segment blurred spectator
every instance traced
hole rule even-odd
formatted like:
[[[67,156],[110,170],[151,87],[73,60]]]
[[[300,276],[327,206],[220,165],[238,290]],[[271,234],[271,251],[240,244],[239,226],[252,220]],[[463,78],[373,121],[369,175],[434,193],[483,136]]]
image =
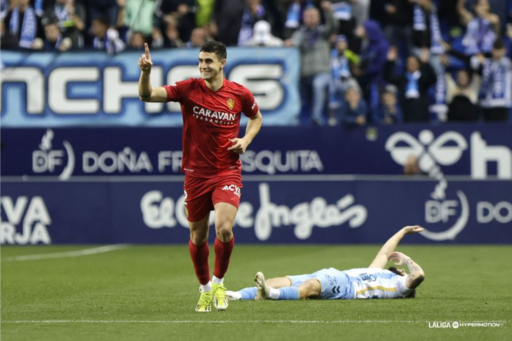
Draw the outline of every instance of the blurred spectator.
[[[2,43],[3,47],[18,47],[28,49],[32,49],[36,38],[43,38],[42,32],[41,21],[36,15],[34,8],[30,4],[30,0],[12,0],[10,9],[7,13],[4,19],[4,23],[5,23],[3,40],[6,39]]]
[[[485,121],[508,121],[512,104],[512,63],[506,56],[506,49],[503,40],[497,39],[493,46],[492,53],[492,57],[487,59],[481,54],[471,58],[471,66],[479,72],[482,76],[482,85],[480,91],[480,104],[483,109],[482,112]]]
[[[371,0],[349,0],[348,2],[351,4],[352,8],[352,16],[354,17],[357,26],[363,25],[366,20],[368,20],[370,1]]]
[[[413,43],[416,48],[421,49],[426,47],[430,48],[430,52],[433,54],[440,54],[444,52],[442,44],[442,39],[439,21],[437,13],[437,8],[433,0],[412,0],[413,4]]]
[[[330,2],[324,1],[322,7],[326,21],[325,26],[320,24],[320,12],[315,7],[311,7],[304,11],[303,26],[292,35],[291,39],[285,42],[287,46],[298,46],[301,54],[301,91],[304,97],[311,98],[312,106],[311,114],[313,123],[319,125],[323,125],[324,121],[322,114],[325,104],[327,91],[330,81],[329,53],[330,49],[329,38],[335,31],[335,25]],[[312,91],[312,96],[309,95],[311,91],[309,91],[312,86]]]
[[[384,69],[384,77],[386,81],[399,87],[401,109],[403,110],[403,122],[426,122],[430,121],[428,90],[436,81],[436,76],[428,61],[429,54],[428,49],[424,49],[421,55],[421,59],[413,55],[408,57],[406,63],[406,69],[404,73],[400,75],[396,74],[397,49],[393,47],[389,49],[387,57],[388,60]]]
[[[73,46],[71,37],[64,37],[57,20],[42,20],[46,22],[44,26],[45,35],[45,39],[36,38],[36,48],[51,51],[65,51],[69,50]]]
[[[303,13],[306,7],[312,7],[312,4],[305,1],[297,0],[293,0],[295,1],[290,2],[287,9],[286,19],[284,24],[285,28],[285,33],[283,37],[288,38],[301,26],[304,13]]]
[[[448,119],[450,122],[457,121],[477,121],[479,117],[478,98],[478,94],[481,82],[481,79],[479,75],[475,74],[466,69],[462,69],[456,72],[456,80],[454,80],[451,74],[447,72],[445,76],[446,78],[447,89],[446,100],[449,109],[448,114]]]
[[[381,70],[386,61],[386,56],[389,46],[387,41],[384,36],[379,24],[375,21],[371,20],[367,20],[363,25],[358,27],[355,34],[360,37],[363,41],[360,57],[360,63],[355,74],[359,77],[360,83],[366,84],[372,82],[378,82],[381,78]]]
[[[241,26],[238,38],[238,46],[242,46],[247,45],[249,41],[253,35],[253,29],[254,25],[257,21],[266,19],[266,11],[262,4],[261,5],[261,0],[246,0],[246,5],[243,11],[242,17]]]
[[[199,48],[203,46],[207,41],[207,30],[201,27],[198,27],[193,30],[191,34],[190,39],[186,44],[185,46],[188,48]]]
[[[95,18],[104,17],[109,27],[114,28],[116,25],[118,18],[118,5],[116,0],[86,0],[88,15],[91,21]],[[117,0],[122,1],[124,0]],[[91,24],[92,27],[92,21]]]
[[[381,97],[381,103],[377,110],[374,110],[372,118],[374,124],[380,124],[389,125],[393,124],[402,123],[403,119],[401,109],[398,103],[397,94],[398,96],[398,89],[393,85],[387,85],[384,90]]]
[[[0,0],[0,19],[3,24],[3,21],[9,11],[10,4],[9,4],[8,0]]]
[[[179,39],[182,41],[189,41],[192,31],[196,26],[196,13],[197,11],[196,0],[156,0],[154,23],[153,21],[153,26],[161,32],[166,30],[167,23],[171,22],[175,23],[179,33]],[[197,5],[203,8],[203,3],[206,1],[201,1],[197,3]],[[199,24],[197,25],[201,27],[207,22]],[[210,13],[209,12],[208,18],[209,20]]]
[[[411,54],[412,40],[413,7],[410,0],[386,0],[384,9],[386,13],[384,30],[387,41],[392,45],[397,46],[401,46],[403,43],[407,55]]]
[[[248,41],[247,45],[250,46],[278,47],[283,46],[284,43],[283,40],[272,35],[270,25],[267,21],[261,20],[254,25],[253,34],[252,38]]]
[[[348,43],[346,37],[343,35],[338,35],[334,41],[334,48],[331,53],[331,79],[329,89],[330,98],[329,103],[330,114],[329,121],[329,125],[336,125],[336,120],[337,112],[341,105],[345,90],[349,87],[354,87],[360,90],[358,83],[352,76],[351,71],[352,66],[359,63],[359,57],[352,51],[348,49]]]
[[[435,102],[430,108],[437,118],[438,121],[446,121],[448,108],[446,104],[446,88],[445,71],[441,61],[441,55],[445,53],[438,15],[437,7],[434,0],[413,0],[414,3],[413,8],[413,53],[420,57],[422,49],[429,49],[429,63],[435,72],[436,76],[435,89]]]
[[[165,28],[163,40],[163,46],[166,48],[174,48],[181,47],[184,45],[180,38],[179,32],[177,28],[176,20],[172,20],[170,23],[169,21],[165,27]]]
[[[444,71],[441,64],[440,55],[444,53],[443,40],[442,38],[440,25],[437,13],[437,8],[433,0],[413,0],[414,3],[413,8],[413,39],[414,53],[419,56],[422,49],[429,48],[430,52],[429,56],[430,60],[429,61],[435,72],[441,78],[441,82],[444,82]]]
[[[135,32],[140,32],[145,36],[150,36],[153,32],[153,18],[155,10],[155,1],[141,0],[117,0],[117,2],[119,9],[117,24],[118,27],[126,27],[128,30],[128,35],[132,35],[130,31]]]
[[[341,107],[339,111],[339,121],[342,125],[351,126],[362,126],[366,124],[367,107],[365,102],[357,88],[353,87],[349,87],[345,92],[345,100]]]
[[[363,40],[362,47],[360,54],[360,62],[358,66],[353,69],[353,74],[357,79],[363,91],[364,97],[374,110],[378,105],[379,99],[378,88],[382,83],[382,69],[386,61],[386,56],[389,46],[378,23],[372,20],[367,20],[363,25],[358,27],[355,34]]]
[[[85,28],[85,10],[82,4],[77,3],[73,0],[55,0],[55,4],[45,9],[44,17],[51,22],[56,20],[65,38],[68,37],[72,40],[72,46],[75,48],[83,48],[84,42],[83,32]]]
[[[217,40],[223,43],[227,46],[237,46],[240,31],[242,23],[242,19],[245,6],[245,1],[241,0],[216,0],[215,2],[213,16],[210,25],[211,35],[216,36],[216,40]]]
[[[464,0],[458,0],[457,9],[463,25],[467,26],[466,33],[462,42],[465,47],[465,54],[489,53],[492,49],[493,43],[499,31],[500,21],[498,16],[490,12],[490,8],[488,0],[476,0],[474,3],[473,8],[475,15],[474,15],[464,7]]]
[[[137,31],[132,31],[129,36],[128,48],[131,49],[139,50],[143,50],[144,48],[144,44],[147,40],[146,36],[141,32]]]
[[[361,26],[368,18],[369,0],[335,0],[332,5],[333,9],[334,17],[338,22],[338,32],[346,37],[350,45],[353,41],[353,33],[356,27]]]
[[[209,30],[213,15],[216,0],[187,0],[183,1],[179,0],[183,3],[185,2],[188,3],[192,2],[197,6],[193,8],[195,13],[195,26],[208,28]],[[209,34],[210,36],[210,31]]]
[[[108,18],[104,17],[99,17],[92,20],[91,31],[93,38],[93,48],[96,50],[106,50],[110,54],[120,52],[125,49],[125,44],[119,37],[118,31],[112,28],[109,28],[109,22]]]

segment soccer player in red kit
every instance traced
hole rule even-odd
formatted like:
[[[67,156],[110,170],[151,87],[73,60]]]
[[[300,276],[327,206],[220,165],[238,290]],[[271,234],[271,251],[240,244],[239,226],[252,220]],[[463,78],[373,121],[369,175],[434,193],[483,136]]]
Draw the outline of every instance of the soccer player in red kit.
[[[197,277],[201,286],[201,295],[196,307],[197,312],[210,312],[212,301],[217,310],[226,310],[228,303],[225,295],[224,276],[227,270],[234,243],[234,238],[232,229],[240,200],[241,190],[241,163],[238,154],[243,154],[261,128],[262,116],[252,94],[243,86],[225,79],[223,73],[226,62],[227,54],[225,45],[214,40],[203,45],[199,53],[198,65],[201,78],[176,82],[175,84],[152,88],[150,78],[152,63],[148,46],[145,43],[145,52],[138,61],[141,72],[138,89],[141,100],[147,102],[162,102],[175,101],[180,102],[183,120],[183,155],[181,171],[185,174],[185,202],[190,231],[189,249]],[[214,245],[215,259],[213,276],[211,280],[208,260],[209,252],[208,244],[209,216],[211,210],[215,210],[215,223],[216,237]],[[242,111],[249,119],[244,138],[238,138]]]

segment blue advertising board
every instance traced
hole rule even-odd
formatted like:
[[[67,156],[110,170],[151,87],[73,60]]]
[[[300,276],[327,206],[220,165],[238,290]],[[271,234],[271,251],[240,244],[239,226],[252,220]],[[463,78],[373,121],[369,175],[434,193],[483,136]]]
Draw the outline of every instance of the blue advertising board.
[[[333,178],[326,180],[319,176],[292,180],[277,176],[262,181],[250,176],[245,180],[235,228],[237,243],[381,243],[403,226],[413,224],[423,225],[427,231],[407,239],[408,243],[440,243],[444,244],[489,243],[512,244],[512,182],[499,180],[461,181],[448,178],[438,181],[427,179],[359,179]],[[185,214],[182,177],[170,177],[164,181],[147,181],[112,179],[108,181],[100,179],[79,180],[63,182],[58,180],[4,181],[2,185],[0,240],[2,244],[137,243],[163,243],[186,244],[189,236]]]
[[[102,52],[70,52],[66,53],[2,51],[0,58],[3,66],[0,79],[1,86],[0,99],[2,126],[7,127],[109,126],[147,126],[158,127],[182,125],[179,103],[142,103],[138,97],[138,81],[140,73],[137,63],[140,52],[125,52],[112,56]],[[298,50],[293,48],[229,48],[225,74],[228,79],[246,86],[253,94],[266,118],[266,124],[277,125],[297,125],[300,108],[298,83],[300,59]],[[153,50],[151,54],[153,64],[151,80],[154,87],[199,76],[197,64],[199,49]]]
[[[418,156],[420,170],[433,176],[444,175],[464,175],[476,179],[493,177],[512,180],[512,125],[471,124],[467,125],[406,125],[345,129],[341,127],[264,127],[242,157],[243,175],[383,174],[392,175],[402,174],[404,164],[410,155]],[[55,176],[64,181],[79,176],[143,176],[180,175],[181,153],[181,128],[82,128],[26,129],[10,128],[1,130],[2,138],[2,176]]]

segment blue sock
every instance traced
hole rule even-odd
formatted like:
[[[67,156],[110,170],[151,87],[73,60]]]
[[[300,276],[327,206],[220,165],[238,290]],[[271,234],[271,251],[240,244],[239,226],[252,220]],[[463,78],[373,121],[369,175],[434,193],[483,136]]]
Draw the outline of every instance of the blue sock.
[[[238,291],[242,296],[241,300],[254,300],[255,297],[257,292],[257,288],[255,287],[247,287],[249,288],[245,288]]]
[[[299,300],[300,297],[298,288],[296,287],[283,287],[285,288],[280,288],[279,291],[280,293],[279,300]]]

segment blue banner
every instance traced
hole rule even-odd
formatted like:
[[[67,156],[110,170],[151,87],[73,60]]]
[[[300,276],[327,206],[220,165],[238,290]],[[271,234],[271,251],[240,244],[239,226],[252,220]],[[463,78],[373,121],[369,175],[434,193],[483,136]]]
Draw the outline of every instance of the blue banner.
[[[182,126],[179,103],[143,103],[138,98],[138,81],[140,73],[137,62],[141,52],[125,52],[112,57],[103,52],[33,53],[2,51],[1,58],[3,65],[0,81],[2,85],[0,102],[3,127],[51,127],[74,126],[149,126],[157,127]],[[265,124],[276,125],[297,125],[300,108],[298,85],[300,58],[297,49],[289,48],[229,48],[225,74],[227,78],[245,86],[252,92],[262,112],[266,117]],[[151,75],[152,86],[159,86],[194,77],[199,77],[197,63],[198,49],[154,50],[151,55],[154,66]]]
[[[425,179],[380,180],[376,178],[363,180],[357,178],[347,181],[342,177],[328,181],[321,176],[303,177],[287,182],[286,178],[270,177],[265,181],[246,179],[242,191],[242,198],[236,221],[235,232],[237,243],[382,243],[404,225],[417,224],[424,226],[427,231],[407,238],[407,243],[441,243],[446,244],[483,243],[512,244],[512,181],[462,181],[446,178],[437,181]],[[2,183],[0,240],[2,244],[137,243],[163,243],[186,244],[189,237],[184,207],[182,179],[170,179],[166,181],[145,181],[114,179],[109,181],[89,179],[64,182],[56,180],[35,181],[9,180]]]
[[[447,175],[464,175],[476,179],[495,178],[512,180],[512,125],[475,124],[471,125],[407,125],[344,129],[340,127],[264,127],[242,157],[243,175],[312,175],[371,174],[402,175],[404,166],[410,156],[417,157],[420,176],[438,178]],[[158,176],[180,175],[182,128],[94,128],[16,129],[2,129],[2,176],[53,176],[63,180],[84,176]]]

